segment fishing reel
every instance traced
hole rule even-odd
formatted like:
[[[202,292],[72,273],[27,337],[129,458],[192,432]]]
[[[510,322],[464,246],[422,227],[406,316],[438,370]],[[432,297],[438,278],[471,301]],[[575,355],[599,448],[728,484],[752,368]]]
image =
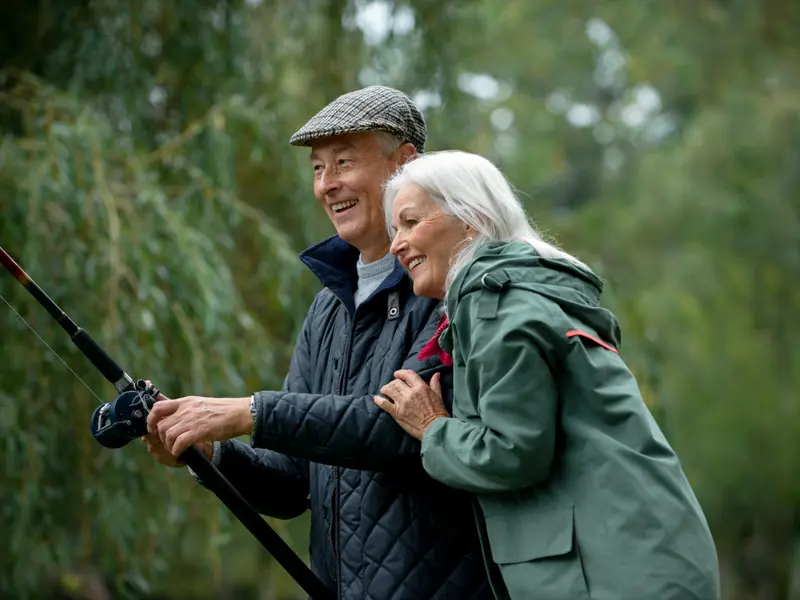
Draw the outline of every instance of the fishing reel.
[[[119,394],[112,402],[104,404],[96,408],[92,416],[91,425],[92,434],[98,443],[107,448],[116,449],[123,447],[133,440],[147,434],[147,417],[160,391],[151,384],[149,385],[143,380],[138,380]]]

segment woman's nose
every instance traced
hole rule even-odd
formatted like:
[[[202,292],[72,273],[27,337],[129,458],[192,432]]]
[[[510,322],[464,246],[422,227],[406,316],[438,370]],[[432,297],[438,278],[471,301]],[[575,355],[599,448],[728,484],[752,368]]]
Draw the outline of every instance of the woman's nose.
[[[405,241],[403,237],[399,234],[395,234],[392,240],[390,247],[390,253],[396,256],[402,251],[405,245]]]

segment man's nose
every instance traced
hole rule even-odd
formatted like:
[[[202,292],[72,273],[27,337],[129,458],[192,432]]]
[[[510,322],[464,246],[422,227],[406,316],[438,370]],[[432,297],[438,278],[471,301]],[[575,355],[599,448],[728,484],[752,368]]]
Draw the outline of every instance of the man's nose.
[[[323,194],[329,194],[335,191],[341,187],[341,183],[337,174],[334,168],[330,166],[326,166],[323,170],[320,176],[320,188]]]

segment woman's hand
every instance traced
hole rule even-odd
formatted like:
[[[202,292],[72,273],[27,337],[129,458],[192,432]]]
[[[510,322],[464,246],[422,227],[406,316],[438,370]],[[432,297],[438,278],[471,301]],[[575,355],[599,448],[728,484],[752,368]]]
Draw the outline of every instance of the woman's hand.
[[[422,441],[425,432],[432,422],[438,418],[450,416],[445,407],[442,397],[439,372],[434,374],[429,387],[416,372],[409,370],[399,370],[394,373],[395,379],[381,388],[380,393],[387,397],[374,396],[374,402],[382,409],[391,415],[406,432],[416,439]]]
[[[154,404],[147,419],[148,433],[157,435],[166,450],[173,456],[177,457],[194,444],[203,444],[202,449],[206,450],[204,442],[221,441],[252,433],[252,419],[250,409],[250,398],[216,398],[189,396],[172,400],[160,395],[158,400]],[[164,464],[170,461],[159,460]]]

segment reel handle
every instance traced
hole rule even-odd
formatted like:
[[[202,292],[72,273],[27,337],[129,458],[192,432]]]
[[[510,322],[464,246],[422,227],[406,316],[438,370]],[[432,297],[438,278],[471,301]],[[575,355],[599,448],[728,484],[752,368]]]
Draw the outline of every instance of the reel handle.
[[[160,392],[156,387],[140,379],[122,391],[112,402],[103,404],[97,407],[93,413],[91,420],[91,432],[96,441],[106,448],[115,449],[122,448],[131,441],[147,434],[147,417]]]

